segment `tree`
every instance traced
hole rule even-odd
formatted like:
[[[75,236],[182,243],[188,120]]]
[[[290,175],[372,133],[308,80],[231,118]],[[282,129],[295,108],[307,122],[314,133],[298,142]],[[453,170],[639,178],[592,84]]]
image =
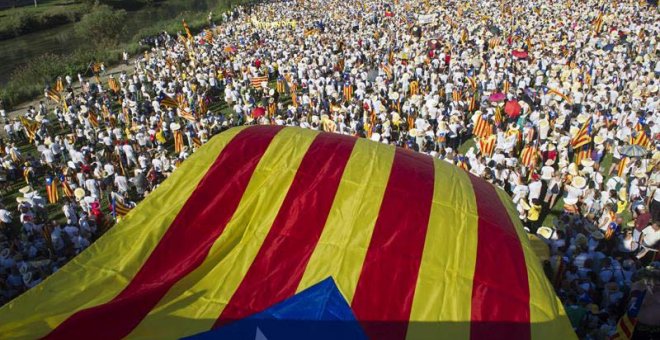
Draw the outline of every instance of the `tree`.
[[[126,10],[115,10],[106,5],[99,5],[94,7],[90,13],[84,15],[80,21],[76,23],[75,30],[77,34],[95,44],[96,45],[112,45],[117,43],[124,31],[124,24],[126,17]]]

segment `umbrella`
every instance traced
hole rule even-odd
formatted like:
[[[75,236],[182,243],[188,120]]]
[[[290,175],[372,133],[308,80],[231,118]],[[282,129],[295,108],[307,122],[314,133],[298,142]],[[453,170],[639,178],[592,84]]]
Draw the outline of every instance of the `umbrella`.
[[[517,58],[524,59],[528,57],[528,52],[523,50],[513,50],[512,53],[513,56]]]
[[[258,107],[254,109],[253,109],[251,113],[251,114],[253,118],[257,118],[265,115],[266,110],[262,107]]]
[[[645,156],[648,152],[648,150],[643,147],[639,145],[628,145],[621,147],[620,152],[620,153],[628,157],[641,157]]]
[[[504,94],[500,92],[495,92],[497,93],[494,93],[489,96],[489,100],[493,102],[497,102],[502,101],[506,98],[505,94]]]
[[[513,100],[506,102],[504,109],[508,116],[512,118],[515,118],[519,116],[521,112],[521,106],[518,101],[514,100]]]

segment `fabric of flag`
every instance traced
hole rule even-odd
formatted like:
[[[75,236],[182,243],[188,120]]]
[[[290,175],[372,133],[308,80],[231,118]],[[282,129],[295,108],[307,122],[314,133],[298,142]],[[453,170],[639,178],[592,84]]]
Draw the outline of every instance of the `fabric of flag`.
[[[452,93],[452,100],[455,102],[457,102],[461,100],[462,96],[462,91],[458,90],[454,90]]]
[[[388,79],[392,79],[393,72],[392,69],[391,65],[386,64],[382,64],[382,67],[383,71]]]
[[[639,313],[647,291],[641,290],[636,290],[631,293],[631,295],[626,312],[617,323],[617,331],[615,335],[611,337],[611,339],[622,340],[628,340],[632,339],[635,327],[637,323],[637,317]]]
[[[571,141],[571,144],[575,150],[576,149],[588,144],[592,142],[592,117],[589,117],[583,124]]]
[[[196,152],[121,221],[79,255],[37,286],[0,308],[0,333],[5,338],[34,338],[67,339],[99,336],[107,338],[179,338],[218,328],[264,311],[331,276],[367,337],[375,339],[482,338],[549,339],[575,339],[571,325],[530,244],[508,195],[485,181],[439,159],[370,140],[292,127],[264,125],[234,128],[215,136]]]
[[[70,186],[66,180],[62,180],[61,183],[64,195],[65,196],[69,198],[73,197],[74,195],[72,188]]]
[[[472,95],[470,98],[468,106],[468,112],[475,112],[477,109],[477,102],[476,95]]]
[[[477,88],[477,83],[475,77],[466,77],[467,81],[471,89],[474,90]]]
[[[629,163],[629,158],[627,157],[623,157],[619,162],[617,165],[617,175],[618,177],[622,177],[625,175],[627,167]]]
[[[256,88],[260,88],[262,83],[264,82],[268,82],[269,78],[268,75],[264,75],[266,76],[262,76],[252,77],[250,80],[252,87]]]
[[[166,95],[165,95],[161,101],[160,100],[160,105],[167,108],[177,108],[178,106],[178,104],[176,100]]]
[[[173,132],[174,144],[174,148],[176,153],[180,153],[183,149],[184,145],[184,137],[182,132],[178,130]]]
[[[61,93],[64,89],[64,87],[63,82],[61,77],[58,77],[56,81],[55,87],[55,91],[59,93]]]
[[[198,148],[202,146],[202,144],[201,140],[197,137],[193,137],[192,140],[193,146],[196,148]]]
[[[556,89],[549,88],[547,94],[550,95],[554,95],[558,96],[568,103],[571,104],[572,104],[572,102],[570,98],[566,95],[560,91]]]
[[[594,35],[596,36],[601,33],[603,22],[603,14],[604,13],[600,12],[597,17],[592,24]]]
[[[90,109],[88,112],[88,120],[91,126],[95,128],[97,128],[99,127],[99,123],[98,118],[96,114],[93,110]]]
[[[61,98],[58,92],[54,89],[49,89],[47,92],[47,97],[51,100],[58,104],[60,103]]]
[[[482,138],[486,138],[491,135],[493,131],[492,132],[493,128],[492,125],[487,119],[483,118],[483,115],[479,115],[476,120],[475,125],[473,131],[473,135],[476,137]]]
[[[207,43],[212,44],[213,42],[213,32],[209,29],[207,29],[205,33],[205,40]]]
[[[344,71],[345,67],[345,60],[342,58],[341,58],[337,61],[336,66],[336,70],[341,73],[342,72]]]
[[[652,145],[651,141],[646,134],[645,130],[640,130],[636,132],[636,136],[633,138],[631,138],[631,144],[641,146],[645,148],[650,148]]]
[[[494,49],[495,47],[499,46],[500,42],[500,38],[496,37],[495,37],[488,40],[488,44],[490,49]]]
[[[113,78],[109,78],[108,81],[108,85],[109,89],[115,93],[118,93],[120,90],[120,86],[118,81],[117,80]]]
[[[269,102],[267,108],[267,112],[269,117],[275,117],[275,116],[277,112],[277,103],[273,102]]]
[[[410,94],[411,96],[420,94],[419,93],[419,85],[418,81],[415,80],[411,81],[409,85],[410,89]]]
[[[57,188],[57,180],[53,178],[49,177],[46,180],[46,184],[47,198],[49,203],[54,204],[58,202],[59,198],[59,194]]]
[[[115,215],[121,217],[123,217],[127,215],[132,209],[132,208],[125,204],[123,201],[113,198],[113,210]]]
[[[218,329],[202,333],[185,339],[189,340],[222,339],[252,339],[260,331],[264,339],[306,339],[325,340],[348,339],[362,340],[367,338],[351,310],[347,302],[331,278],[328,278],[261,312],[239,321]]]
[[[343,87],[343,96],[345,101],[350,101],[353,97],[353,88],[352,84],[349,83],[351,82],[346,82]]]
[[[504,109],[502,107],[498,106],[497,106],[494,111],[494,115],[493,119],[495,124],[498,125],[499,125],[504,121],[503,116],[504,118],[503,113]]]
[[[497,143],[497,138],[495,134],[493,134],[489,136],[490,137],[480,139],[478,144],[480,149],[481,153],[489,157],[493,154],[495,147]]]
[[[510,87],[510,82],[507,80],[506,79],[503,83],[503,91],[505,94],[509,93]]]
[[[521,158],[521,164],[528,168],[532,167],[536,164],[536,160],[539,153],[538,147],[536,146],[529,145],[524,147],[521,153],[520,160]]]
[[[579,165],[583,159],[586,159],[591,157],[592,150],[590,144],[586,144],[574,150],[574,163]]]
[[[277,80],[276,85],[276,89],[279,94],[284,94],[286,91],[285,80],[284,78],[280,76]]]
[[[193,36],[188,25],[185,20],[186,19],[182,19],[182,23],[188,40],[192,40],[193,38]]]
[[[29,119],[23,116],[19,116],[19,120],[24,127],[27,135],[31,142],[35,138],[37,130],[40,128],[41,124],[38,122],[34,120]]]

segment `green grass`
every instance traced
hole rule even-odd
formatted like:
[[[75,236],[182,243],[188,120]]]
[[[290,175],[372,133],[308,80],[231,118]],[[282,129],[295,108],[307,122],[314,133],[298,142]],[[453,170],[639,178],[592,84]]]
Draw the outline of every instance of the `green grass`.
[[[207,18],[209,9],[194,11],[184,11],[178,12],[170,18],[150,23],[145,20],[145,26],[134,33],[122,43],[103,46],[95,46],[88,44],[72,47],[77,49],[69,55],[64,56],[60,55],[46,54],[32,60],[25,65],[14,70],[7,84],[0,89],[0,98],[9,109],[43,94],[44,84],[52,84],[56,78],[67,74],[72,75],[79,73],[91,76],[88,70],[88,66],[91,61],[104,62],[107,68],[114,66],[121,61],[121,53],[125,50],[131,55],[135,55],[144,51],[146,47],[139,46],[138,41],[145,37],[165,31],[174,34],[183,30],[181,19],[185,18],[193,34],[199,32],[208,25]],[[214,0],[210,9],[217,15],[229,9],[232,4],[247,1]],[[166,3],[174,6],[189,0],[171,0]]]
[[[30,33],[59,26],[65,24],[77,21],[87,11],[88,6],[79,1],[65,0],[43,0],[38,2],[38,7],[27,6],[11,8],[0,11],[0,39],[8,39],[18,37],[23,34]]]

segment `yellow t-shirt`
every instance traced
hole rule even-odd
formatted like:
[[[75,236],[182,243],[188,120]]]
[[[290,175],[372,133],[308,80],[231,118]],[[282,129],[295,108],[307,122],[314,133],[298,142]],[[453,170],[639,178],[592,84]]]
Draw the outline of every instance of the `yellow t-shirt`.
[[[529,221],[536,221],[539,219],[542,207],[541,206],[541,205],[530,204],[530,208],[528,212],[527,217]]]

